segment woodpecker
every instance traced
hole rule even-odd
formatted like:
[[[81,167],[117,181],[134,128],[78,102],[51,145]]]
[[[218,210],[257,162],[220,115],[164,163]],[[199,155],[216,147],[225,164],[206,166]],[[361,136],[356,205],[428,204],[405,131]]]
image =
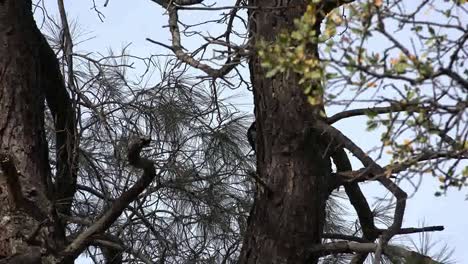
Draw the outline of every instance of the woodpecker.
[[[248,141],[253,150],[254,151],[255,151],[256,143],[256,122],[254,121],[248,129],[247,131],[247,135]]]

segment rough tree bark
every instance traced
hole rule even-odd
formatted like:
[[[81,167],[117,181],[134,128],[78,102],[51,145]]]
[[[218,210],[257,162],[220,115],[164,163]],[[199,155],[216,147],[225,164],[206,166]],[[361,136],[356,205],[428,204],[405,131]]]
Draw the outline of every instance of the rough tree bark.
[[[293,74],[278,74],[273,79],[265,78],[266,69],[262,68],[258,56],[253,56],[250,61],[251,77],[254,91],[257,132],[257,173],[273,191],[258,190],[254,207],[251,212],[248,229],[244,241],[240,263],[317,263],[317,258],[308,256],[306,252],[311,245],[320,243],[325,215],[325,204],[328,194],[327,181],[331,173],[331,163],[325,147],[321,142],[320,135],[313,130],[311,124],[319,117],[319,110],[311,106],[307,101],[302,88],[298,85],[298,78]],[[309,1],[301,0],[284,1],[258,0],[251,0],[248,5],[259,7],[250,12],[251,34],[255,43],[262,39],[269,41],[274,40],[278,33],[286,30],[291,31],[294,19],[302,16]],[[310,47],[314,53],[315,47]]]
[[[65,245],[64,225],[60,222],[53,205],[54,195],[48,157],[48,150],[44,128],[44,101],[46,96],[52,112],[59,110],[67,114],[71,113],[54,107],[52,99],[63,101],[54,105],[63,105],[69,103],[68,98],[55,55],[37,27],[32,14],[30,0],[0,0],[0,173],[0,263],[53,263],[57,252]],[[53,114],[57,121],[62,119]]]

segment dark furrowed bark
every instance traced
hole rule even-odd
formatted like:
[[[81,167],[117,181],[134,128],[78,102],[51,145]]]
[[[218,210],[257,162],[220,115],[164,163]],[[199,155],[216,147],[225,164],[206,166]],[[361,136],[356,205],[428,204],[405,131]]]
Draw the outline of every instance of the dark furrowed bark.
[[[317,263],[317,258],[309,260],[306,251],[312,244],[320,243],[325,215],[325,202],[328,194],[326,180],[330,177],[331,169],[330,160],[319,134],[314,133],[310,125],[317,116],[318,111],[307,102],[303,90],[299,85],[297,76],[293,74],[279,74],[270,79],[265,77],[266,70],[260,66],[260,59],[254,55],[250,60],[251,78],[254,89],[257,129],[257,173],[273,191],[269,192],[259,189],[251,215],[239,263]],[[251,33],[255,43],[261,39],[269,41],[273,40],[280,31],[293,29],[293,20],[302,15],[308,1],[285,1],[251,0],[248,5],[260,7],[250,13]],[[264,8],[274,6],[278,8]]]
[[[51,50],[35,23],[31,9],[31,1],[25,0],[5,0],[0,2],[0,155],[2,159],[0,163],[0,218],[2,222],[0,226],[0,260],[10,264],[27,258],[29,263],[39,263],[52,261],[54,252],[64,246],[64,227],[58,223],[57,216],[50,200],[52,196],[47,144],[44,129],[44,84],[51,78],[59,78],[60,72],[50,70],[50,60],[55,59],[55,54],[52,58],[44,57],[44,49]]]

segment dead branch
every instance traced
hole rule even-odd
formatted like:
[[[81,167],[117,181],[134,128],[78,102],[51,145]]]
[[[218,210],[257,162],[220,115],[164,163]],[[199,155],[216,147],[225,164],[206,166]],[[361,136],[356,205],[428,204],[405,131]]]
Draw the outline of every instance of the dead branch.
[[[169,19],[169,26],[172,37],[172,47],[175,54],[178,59],[186,63],[195,68],[202,70],[210,76],[214,78],[220,78],[224,76],[229,73],[232,69],[240,63],[241,56],[238,54],[234,56],[231,63],[225,64],[219,69],[215,69],[210,66],[206,64],[202,63],[191,56],[187,53],[183,51],[178,23],[178,12],[176,7],[172,6],[173,7],[168,7]]]
[[[114,201],[109,209],[101,215],[101,216],[94,224],[90,226],[77,236],[61,253],[64,259],[72,258],[73,259],[81,253],[89,244],[93,235],[101,233],[105,230],[120,216],[123,211],[131,202],[135,201],[140,193],[146,189],[159,174],[156,173],[153,161],[141,157],[140,153],[143,147],[147,146],[150,142],[150,138],[135,138],[130,140],[128,150],[128,158],[130,165],[143,170],[143,174],[130,189],[126,191],[118,198]]]

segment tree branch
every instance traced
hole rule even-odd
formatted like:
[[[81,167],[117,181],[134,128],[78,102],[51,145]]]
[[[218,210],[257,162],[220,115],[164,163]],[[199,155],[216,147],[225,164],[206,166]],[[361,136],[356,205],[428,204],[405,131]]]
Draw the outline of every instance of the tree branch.
[[[332,124],[336,122],[346,118],[365,115],[372,114],[382,114],[396,112],[400,112],[405,111],[409,113],[418,112],[422,110],[431,111],[429,110],[433,109],[438,106],[430,106],[411,103],[393,103],[387,107],[378,107],[368,108],[354,109],[346,111],[340,112],[328,118],[327,121],[328,124]],[[429,122],[428,130],[435,132],[440,136],[443,141],[455,147],[458,145],[456,141],[435,125]],[[453,112],[461,112],[461,110],[457,110],[457,106],[453,106],[446,110]]]
[[[172,5],[183,6],[188,6],[198,4],[203,2],[205,0],[151,0],[154,2],[160,5],[165,8],[168,8],[172,3]]]
[[[338,241],[340,242],[335,242],[318,245],[313,246],[310,250],[311,254],[323,256],[334,254],[357,253],[371,253],[377,250],[378,245],[373,243],[362,243],[354,242]],[[383,253],[389,256],[399,258],[403,258],[406,263],[436,264],[441,264],[427,256],[421,254],[414,251],[408,250],[402,247],[391,245],[384,245],[383,248]]]
[[[169,15],[169,27],[172,37],[172,46],[162,45],[165,47],[171,49],[179,60],[187,64],[204,72],[213,78],[222,78],[238,65],[241,61],[242,57],[247,54],[242,47],[230,47],[236,50],[234,55],[229,55],[228,59],[221,68],[215,69],[208,65],[201,62],[190,55],[184,51],[181,43],[181,39],[180,32],[178,24],[178,11],[177,6],[171,5],[165,5]],[[151,41],[152,42],[161,45],[159,42]]]
[[[59,201],[56,205],[58,212],[66,214],[70,214],[72,200],[76,191],[76,187],[77,169],[78,169],[76,156],[77,150],[75,119],[75,111],[71,100],[66,88],[59,64],[55,54],[42,34],[39,32],[41,44],[40,50],[41,66],[41,75],[47,77],[41,78],[40,87],[44,92],[46,100],[54,121],[56,142],[56,175],[55,190],[48,190],[54,194],[54,199]]]
[[[349,235],[332,233],[324,233],[322,237],[325,239],[334,239],[345,240],[362,243],[367,243],[371,242],[371,241],[365,238],[358,237]],[[427,226],[429,227],[413,228],[401,228],[399,232],[396,234],[401,235],[418,233],[427,232],[442,231],[444,230],[444,226]],[[386,229],[378,229],[376,228],[377,233],[380,234],[386,231],[384,230]]]
[[[427,232],[442,231],[444,230],[444,226],[427,226],[429,227],[413,228],[401,228],[399,232],[396,234],[400,235],[418,233]],[[381,233],[386,231],[384,230],[378,229],[380,230],[377,230]]]
[[[374,215],[368,203],[357,182],[347,182],[343,184],[347,195],[351,204],[354,208],[358,216],[359,221],[363,232],[363,240],[368,241],[374,241],[379,235],[376,227],[374,221]],[[344,148],[340,148],[332,154],[333,162],[336,164],[337,172],[348,171],[353,169]],[[359,254],[354,257],[352,263],[364,263],[365,259],[366,259],[368,254],[364,253],[365,254]]]
[[[118,198],[114,201],[109,210],[102,214],[100,218],[91,226],[78,235],[61,253],[66,258],[74,259],[77,256],[88,246],[91,241],[91,236],[101,233],[107,229],[121,214],[126,207],[132,202],[137,199],[138,195],[149,186],[149,185],[157,175],[154,166],[154,162],[145,158],[140,158],[140,153],[143,147],[148,145],[150,142],[150,138],[135,138],[130,140],[128,150],[128,158],[130,165],[131,165],[137,168],[143,169],[143,174],[130,189],[126,191]]]
[[[384,247],[389,240],[401,229],[406,204],[407,194],[386,176],[389,176],[383,168],[374,161],[359,147],[337,129],[320,120],[313,123],[314,128],[321,132],[323,134],[328,137],[328,142],[335,148],[344,147],[353,153],[361,162],[365,166],[365,170],[369,171],[370,174],[375,176],[375,179],[380,182],[383,186],[393,194],[396,199],[396,206],[394,214],[394,219],[392,225],[381,235],[382,247]],[[376,259],[379,260],[380,252],[376,252]]]
[[[408,111],[409,112],[418,112],[421,110],[426,110],[431,108],[427,106],[423,106],[415,104],[407,103],[409,104],[395,103],[391,103],[391,105],[386,107],[375,107],[356,109],[349,110],[338,113],[328,118],[327,121],[328,124],[332,124],[336,122],[346,118],[365,115],[372,114],[382,114],[394,112]]]
[[[118,252],[124,252],[124,251],[134,256],[138,259],[144,263],[149,264],[153,264],[154,262],[149,258],[141,253],[137,251],[133,250],[132,246],[124,245],[121,241],[117,241],[111,237],[107,235],[106,235],[102,237],[93,237],[93,241],[94,242],[90,243],[101,248],[105,248],[112,249]],[[106,261],[110,261],[108,260],[106,259]]]
[[[382,177],[401,172],[405,170],[419,162],[424,161],[441,158],[464,159],[468,159],[468,150],[453,150],[455,151],[443,152],[438,152],[428,151],[415,155],[411,158],[406,161],[402,162],[397,162],[383,167],[384,171],[382,174],[376,175],[372,174],[366,167],[356,171],[337,172],[335,175],[342,179],[337,179],[337,182],[350,181],[355,181],[360,182],[370,180],[375,180],[377,178]],[[370,177],[375,177],[372,179]]]

